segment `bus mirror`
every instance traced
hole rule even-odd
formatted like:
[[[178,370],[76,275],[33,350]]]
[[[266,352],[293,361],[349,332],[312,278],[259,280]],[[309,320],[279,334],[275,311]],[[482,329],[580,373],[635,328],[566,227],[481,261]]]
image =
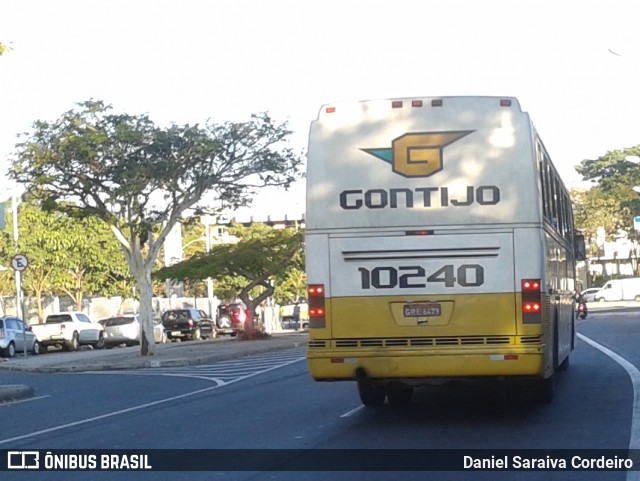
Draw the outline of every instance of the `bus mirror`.
[[[580,234],[576,234],[574,237],[574,243],[575,257],[577,261],[582,261],[586,260],[586,251],[584,235]]]

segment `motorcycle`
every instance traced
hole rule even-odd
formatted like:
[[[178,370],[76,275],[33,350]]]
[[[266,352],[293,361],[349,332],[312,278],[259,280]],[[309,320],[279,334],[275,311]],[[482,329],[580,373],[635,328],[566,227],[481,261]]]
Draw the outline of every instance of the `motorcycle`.
[[[576,309],[577,314],[580,319],[585,319],[587,316],[587,307],[585,303],[578,303]]]

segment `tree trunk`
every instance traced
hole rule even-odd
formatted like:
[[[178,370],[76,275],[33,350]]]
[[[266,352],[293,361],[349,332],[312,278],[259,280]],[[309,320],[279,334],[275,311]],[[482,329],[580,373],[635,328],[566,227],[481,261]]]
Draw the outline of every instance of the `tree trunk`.
[[[36,304],[37,308],[38,320],[40,323],[44,322],[44,310],[42,304],[42,291],[38,290],[35,291]],[[23,315],[23,319],[28,323],[28,316],[26,312],[23,312],[22,315]]]
[[[155,341],[153,331],[154,326],[153,317],[152,300],[153,296],[152,289],[151,272],[146,272],[147,268],[141,277],[137,277],[137,286],[140,293],[140,320],[142,332],[141,335],[141,355],[146,356],[150,356],[155,354]]]

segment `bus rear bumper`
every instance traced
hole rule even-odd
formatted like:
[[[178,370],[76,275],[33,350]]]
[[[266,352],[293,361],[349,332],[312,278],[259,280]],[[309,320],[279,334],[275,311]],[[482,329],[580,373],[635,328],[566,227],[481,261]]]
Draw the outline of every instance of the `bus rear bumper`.
[[[528,347],[504,350],[499,353],[486,351],[474,352],[455,350],[449,352],[431,353],[401,352],[397,351],[385,353],[357,351],[359,352],[329,351],[316,352],[310,348],[307,354],[307,362],[312,377],[318,381],[355,380],[365,378],[381,380],[406,379],[489,377],[517,376],[542,377],[545,371],[544,347]]]

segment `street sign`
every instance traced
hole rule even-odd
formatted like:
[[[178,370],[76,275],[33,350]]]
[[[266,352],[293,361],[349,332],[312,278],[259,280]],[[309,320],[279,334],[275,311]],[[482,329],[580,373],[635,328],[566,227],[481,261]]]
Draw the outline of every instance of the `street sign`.
[[[635,216],[633,220],[634,229],[636,232],[640,231],[640,216]]]
[[[12,259],[12,267],[17,271],[22,271],[26,269],[28,265],[28,260],[26,256],[22,254],[16,254]]]

